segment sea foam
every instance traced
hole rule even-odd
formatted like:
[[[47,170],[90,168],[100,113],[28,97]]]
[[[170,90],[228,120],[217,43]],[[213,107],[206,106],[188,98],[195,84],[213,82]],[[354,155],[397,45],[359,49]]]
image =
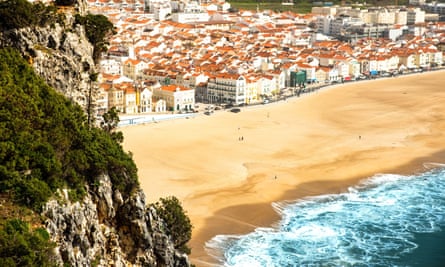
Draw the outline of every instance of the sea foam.
[[[406,260],[406,256],[415,253],[419,246],[416,237],[421,234],[440,234],[444,239],[445,215],[445,168],[437,168],[415,175],[378,174],[358,185],[350,188],[347,193],[309,197],[293,202],[275,203],[274,208],[281,213],[282,219],[274,228],[260,228],[249,234],[240,236],[218,236],[207,243],[207,248],[219,252],[212,254],[218,258],[223,266],[231,267],[240,266],[343,266],[416,266]]]

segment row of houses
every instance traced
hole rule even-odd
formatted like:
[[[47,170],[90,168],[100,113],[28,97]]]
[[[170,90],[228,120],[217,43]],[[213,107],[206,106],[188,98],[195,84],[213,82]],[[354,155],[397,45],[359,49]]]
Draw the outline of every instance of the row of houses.
[[[95,101],[97,110],[99,115],[104,113],[112,107],[116,108],[121,113],[129,114],[146,113],[162,113],[178,111],[183,111],[188,112],[193,111],[195,104],[195,93],[193,89],[178,85],[163,85],[153,80],[140,81],[136,83],[132,80],[122,76],[116,75],[105,75],[103,73],[101,78],[106,81],[100,84],[98,93]]]
[[[309,26],[316,21],[317,15],[305,14],[242,11],[238,13],[208,12],[210,19],[205,23],[180,23],[172,21],[158,21],[146,14],[125,14],[118,12],[110,12],[106,14],[115,25],[117,33],[110,41],[110,48],[101,61],[100,95],[98,105],[102,112],[114,106],[124,113],[169,112],[191,111],[197,102],[248,104],[259,102],[266,98],[276,95],[290,87],[300,86],[309,83],[319,83],[352,80],[365,75],[389,72],[389,73],[421,68],[428,68],[442,65],[445,48],[445,24],[437,22],[423,25],[424,30],[418,33],[407,33],[396,41],[386,38],[362,38],[353,43],[344,42],[321,35]]]
[[[356,58],[339,56],[333,52],[317,55],[313,53],[307,57],[307,62],[291,62],[281,65],[280,69],[262,73],[250,73],[242,74],[198,72],[191,74],[178,74],[150,71],[142,67],[138,73],[136,66],[125,69],[134,71],[130,76],[138,79],[131,79],[124,76],[114,75],[103,75],[102,79],[106,81],[100,85],[101,92],[99,100],[100,112],[104,112],[111,107],[116,107],[120,112],[129,114],[159,112],[192,112],[196,102],[227,103],[238,105],[258,103],[267,98],[278,95],[287,88],[316,83],[329,83],[343,81],[354,80],[364,75],[371,76],[380,73],[401,73],[405,71],[428,68],[443,65],[443,53],[433,49],[422,49],[418,50],[407,48],[405,49],[395,49],[392,53],[376,55],[369,57],[362,55]],[[304,72],[304,82],[298,81],[292,76]],[[127,64],[138,64],[138,60],[126,60]]]

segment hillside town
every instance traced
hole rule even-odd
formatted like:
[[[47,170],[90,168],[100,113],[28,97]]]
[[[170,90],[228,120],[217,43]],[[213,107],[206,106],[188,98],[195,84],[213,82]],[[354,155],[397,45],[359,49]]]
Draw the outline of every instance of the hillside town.
[[[122,114],[184,113],[195,112],[198,103],[222,104],[236,106],[264,103],[271,99],[294,93],[296,88],[303,89],[315,85],[319,86],[371,78],[395,76],[400,74],[434,69],[444,65],[445,41],[445,24],[442,20],[445,13],[445,4],[425,2],[421,0],[410,1],[410,6],[358,7],[329,5],[325,2],[313,7],[311,14],[300,14],[259,9],[255,11],[237,10],[224,0],[204,1],[136,0],[88,0],[90,13],[105,15],[115,25],[117,33],[110,39],[109,49],[100,62],[98,109],[99,115],[114,107]]]

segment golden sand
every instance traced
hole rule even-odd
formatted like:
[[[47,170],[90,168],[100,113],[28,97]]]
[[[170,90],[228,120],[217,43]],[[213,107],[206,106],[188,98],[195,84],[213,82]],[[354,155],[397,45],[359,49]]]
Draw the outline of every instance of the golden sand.
[[[245,108],[239,113],[219,111],[211,115],[122,128],[125,137],[124,148],[133,153],[138,169],[140,182],[149,202],[156,202],[159,198],[174,195],[179,199],[194,225],[192,240],[189,244],[192,248],[191,261],[197,266],[213,266],[214,261],[204,250],[205,243],[215,235],[245,233],[259,226],[269,226],[279,219],[270,204],[275,201],[291,200],[310,195],[342,191],[348,186],[377,173],[387,172],[410,173],[422,170],[422,162],[444,162],[445,135],[445,71],[437,71],[415,75],[344,84],[322,89],[316,92],[276,103]]]

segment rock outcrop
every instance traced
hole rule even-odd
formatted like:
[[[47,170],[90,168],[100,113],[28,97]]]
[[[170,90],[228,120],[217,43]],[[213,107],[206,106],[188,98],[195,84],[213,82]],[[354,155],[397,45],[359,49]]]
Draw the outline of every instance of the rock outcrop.
[[[113,191],[109,177],[103,174],[99,179],[99,185],[95,188],[89,188],[87,195],[81,202],[70,202],[67,191],[60,192],[58,199],[49,201],[45,206],[42,214],[46,220],[46,226],[52,238],[56,243],[56,258],[60,265],[67,264],[71,266],[174,266],[189,266],[188,257],[176,251],[169,236],[164,233],[164,226],[162,221],[158,216],[155,209],[146,205],[144,193],[140,190],[127,199],[123,199],[119,191]]]
[[[70,99],[77,103],[86,111],[89,104],[94,103],[97,95],[97,85],[90,80],[90,75],[97,72],[93,58],[93,47],[86,37],[84,27],[74,24],[74,15],[66,11],[63,25],[57,23],[43,27],[31,27],[8,30],[0,33],[0,47],[13,47],[17,49],[27,58],[34,68],[37,74],[44,79],[47,83]]]
[[[140,190],[126,197],[114,189],[108,176],[104,174],[98,178],[98,185],[87,187],[87,195],[80,201],[71,203],[67,189],[59,191],[58,197],[46,203],[42,213],[52,240],[56,242],[55,257],[59,266],[155,266],[176,267],[189,266],[188,257],[176,251],[170,237],[166,233],[164,224],[154,208],[146,204],[144,193]],[[78,12],[83,16],[86,12],[86,1],[79,0],[75,8],[66,12],[64,22],[41,27],[30,27],[0,31],[0,47],[14,47],[30,62],[39,76],[58,91],[81,106],[86,112],[90,103],[94,104],[98,86],[91,81],[91,76],[97,72],[93,58],[93,47],[89,42],[82,26],[74,24],[74,12]]]

